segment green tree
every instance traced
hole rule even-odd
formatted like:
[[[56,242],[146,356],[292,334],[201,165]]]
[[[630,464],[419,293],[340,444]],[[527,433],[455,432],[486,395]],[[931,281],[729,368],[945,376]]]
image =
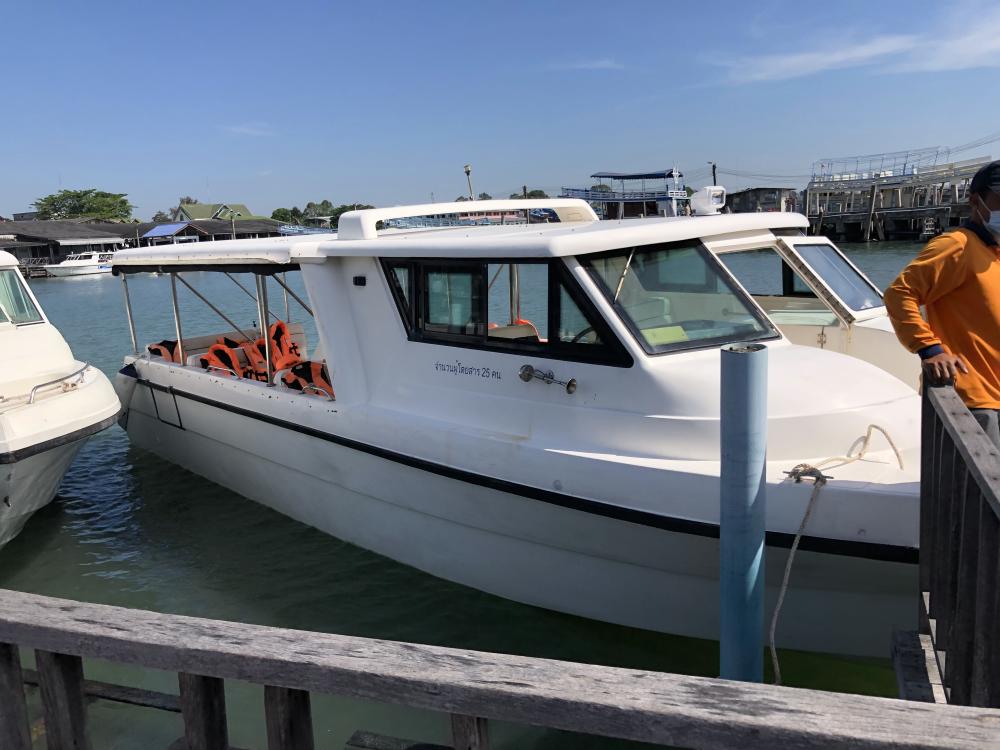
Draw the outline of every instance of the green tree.
[[[293,220],[291,212],[288,208],[278,208],[273,211],[271,215],[271,219],[285,223],[293,223]]]
[[[463,202],[471,200],[463,195],[461,195],[457,197],[456,198],[454,202]]]
[[[189,196],[185,196],[178,199],[178,205],[192,205],[199,204],[199,200],[195,198]]]
[[[151,220],[156,223],[166,223],[171,221],[171,217],[172,216],[161,210],[156,212],[153,216]]]
[[[590,190],[596,192],[612,192],[612,188],[608,185],[603,183],[599,183],[591,186]]]
[[[39,214],[39,219],[64,219],[88,217],[119,221],[128,221],[131,217],[133,207],[127,200],[127,194],[117,194],[100,191],[92,188],[83,190],[61,190],[57,193],[37,199],[33,204]]]
[[[534,189],[529,191],[526,190],[521,193],[512,193],[510,196],[511,199],[546,199],[550,197],[542,190],[538,189]]]
[[[481,192],[478,196],[478,200],[492,200],[492,196],[490,194],[483,192]]]

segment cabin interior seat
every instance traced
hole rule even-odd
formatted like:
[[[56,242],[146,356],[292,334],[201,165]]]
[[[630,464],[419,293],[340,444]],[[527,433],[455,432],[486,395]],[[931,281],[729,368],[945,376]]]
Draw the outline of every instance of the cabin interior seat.
[[[640,302],[623,304],[624,309],[640,329],[647,327],[668,325],[673,322],[671,314],[671,302],[669,298],[657,296],[646,298]]]
[[[524,323],[492,327],[488,331],[488,337],[493,338],[512,339],[523,340],[530,339],[536,342],[541,340],[534,325],[526,322]]]

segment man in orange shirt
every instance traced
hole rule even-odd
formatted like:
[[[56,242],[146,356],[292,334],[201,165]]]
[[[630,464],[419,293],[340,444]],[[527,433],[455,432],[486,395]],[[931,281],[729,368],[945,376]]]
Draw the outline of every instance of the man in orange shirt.
[[[970,185],[971,219],[960,228],[935,237],[886,290],[885,303],[897,335],[904,346],[921,357],[926,372],[936,379],[955,378],[955,389],[995,444],[1000,445],[1000,247],[1000,161],[994,161],[977,172]],[[921,316],[920,305],[926,308],[926,320]]]

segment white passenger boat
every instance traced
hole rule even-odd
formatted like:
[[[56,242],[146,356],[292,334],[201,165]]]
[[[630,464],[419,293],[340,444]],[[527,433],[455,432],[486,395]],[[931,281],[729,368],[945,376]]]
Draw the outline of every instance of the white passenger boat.
[[[111,272],[114,253],[102,252],[86,252],[68,255],[62,262],[55,264],[45,264],[45,269],[51,275],[57,277],[88,275]]]
[[[878,432],[864,457],[831,468],[799,547],[777,635],[779,646],[884,656],[893,627],[914,627],[917,590],[919,400],[914,390],[862,346],[845,355],[810,335],[788,335],[795,323],[773,319],[719,260],[727,249],[785,252],[797,246],[805,288],[783,302],[790,316],[803,300],[818,300],[840,316],[851,312],[850,328],[884,313],[878,292],[824,239],[804,237],[805,217],[783,213],[599,221],[586,202],[563,200],[480,202],[476,208],[498,212],[545,208],[557,215],[558,223],[409,230],[377,229],[391,220],[469,212],[464,202],[345,213],[337,235],[233,241],[119,251],[114,273],[167,272],[174,287],[175,337],[128,355],[116,383],[127,407],[122,420],[133,441],[173,462],[325,532],[435,575],[517,601],[625,625],[706,638],[718,638],[720,347],[730,342],[761,341],[769,348],[766,606],[774,606],[787,556],[813,489],[788,477],[793,467],[855,452],[873,423],[892,437],[903,464]],[[178,284],[191,285],[190,270],[255,275],[258,315],[273,333],[258,341],[230,321],[217,335],[184,338],[176,301]],[[307,342],[300,326],[285,327],[266,312],[285,272],[300,271],[320,341]],[[862,309],[800,243],[817,244],[850,285],[869,294]],[[224,317],[226,302],[216,297],[205,301]]]
[[[0,499],[0,547],[19,532],[31,514],[52,500],[68,467],[86,439],[114,423],[121,407],[110,381],[100,370],[75,359],[61,334],[46,318],[36,300],[19,275],[17,258],[0,250]]]

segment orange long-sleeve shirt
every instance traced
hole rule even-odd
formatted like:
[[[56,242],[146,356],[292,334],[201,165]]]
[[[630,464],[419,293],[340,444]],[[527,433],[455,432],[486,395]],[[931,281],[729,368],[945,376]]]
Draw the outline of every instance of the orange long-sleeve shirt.
[[[997,246],[988,244],[975,231],[963,228],[942,234],[929,242],[925,248],[901,273],[885,292],[885,304],[897,335],[905,347],[915,353],[929,346],[941,345],[950,353],[961,356],[969,368],[969,374],[959,373],[954,386],[969,408],[1000,409],[1000,258]],[[925,307],[927,320],[921,316],[920,305]]]

